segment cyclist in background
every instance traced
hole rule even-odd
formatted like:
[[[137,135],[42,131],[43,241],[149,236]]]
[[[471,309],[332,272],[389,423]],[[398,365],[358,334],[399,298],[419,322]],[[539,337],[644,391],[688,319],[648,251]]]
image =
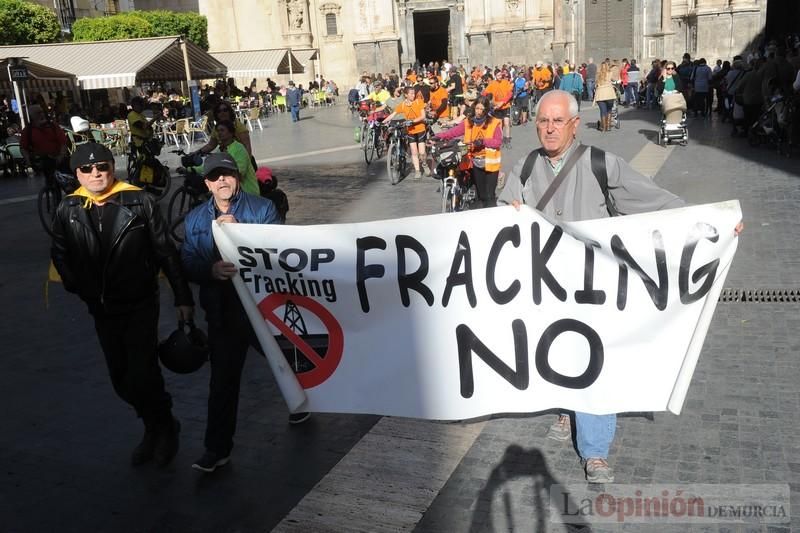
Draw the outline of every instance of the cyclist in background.
[[[388,90],[385,89],[381,81],[376,81],[373,91],[368,94],[367,99],[371,100],[380,106],[382,106],[392,97]]]
[[[405,99],[396,108],[383,122],[388,123],[399,114],[409,122],[407,132],[411,154],[412,163],[415,170],[415,179],[421,179],[422,173],[421,169],[420,158],[424,159],[425,153],[426,128],[425,121],[425,101],[416,98],[416,92],[414,86],[409,86],[405,88]]]
[[[143,113],[145,105],[144,99],[138,95],[131,100],[131,109],[127,117],[132,145],[136,152],[138,153],[146,142],[153,138],[153,131],[148,120]]]
[[[433,118],[437,120],[447,120],[450,116],[449,102],[448,93],[446,89],[442,87],[439,78],[434,75],[429,76],[430,84],[430,98],[429,102],[430,106],[430,111]]]
[[[499,74],[497,79],[491,81],[481,94],[484,96],[491,96],[493,104],[492,116],[502,121],[503,129],[503,145],[510,147],[511,138],[510,129],[510,117],[509,115],[511,103],[514,95],[514,86],[509,79],[509,74],[507,70],[502,70]]]
[[[525,69],[521,68],[518,72],[514,84],[515,105],[520,111],[520,124],[523,125],[527,123],[529,108],[528,110],[529,93],[530,85],[528,81],[525,77]]]
[[[463,135],[463,142],[469,145],[472,159],[472,175],[482,207],[492,207],[496,205],[495,193],[501,162],[502,128],[501,121],[489,114],[491,103],[487,97],[479,97],[473,106],[468,118],[451,129],[437,134],[434,138],[445,140],[454,139]]]
[[[42,108],[38,105],[32,105],[28,108],[30,123],[21,131],[20,145],[21,151],[27,165],[32,167],[37,172],[42,172],[48,181],[54,177],[55,170],[60,162],[64,161],[68,153],[66,136],[61,128],[50,120]]]
[[[248,128],[243,121],[237,119],[233,110],[229,103],[221,101],[214,107],[213,112],[209,118],[213,126],[208,143],[199,149],[197,152],[207,154],[213,151],[218,145],[220,141],[216,131],[216,124],[225,121],[229,121],[233,123],[235,128],[235,137],[246,149],[249,156],[253,156],[250,137]]]

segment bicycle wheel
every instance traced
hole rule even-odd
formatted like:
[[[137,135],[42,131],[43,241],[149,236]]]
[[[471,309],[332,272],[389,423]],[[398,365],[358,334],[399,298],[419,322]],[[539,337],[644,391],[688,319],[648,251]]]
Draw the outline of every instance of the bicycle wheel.
[[[442,193],[442,204],[441,213],[448,213],[453,211],[453,189],[452,185],[448,185],[444,186]]]
[[[366,122],[362,121],[361,126],[360,137],[360,141],[362,148],[366,145],[367,139],[367,126]]]
[[[37,206],[39,218],[42,225],[48,235],[53,236],[52,226],[56,210],[60,201],[60,191],[56,188],[45,186],[39,191],[37,199]]]
[[[393,139],[389,146],[387,161],[387,171],[392,185],[396,185],[400,178],[400,170],[399,166],[400,162],[400,146],[398,142]]]
[[[186,213],[183,213],[175,219],[170,221],[168,224],[169,232],[172,237],[176,242],[181,243],[184,241],[185,235],[185,221]]]
[[[373,159],[375,155],[376,147],[375,145],[376,141],[376,131],[373,127],[367,130],[367,134],[368,138],[364,147],[364,154],[367,165],[369,165]]]
[[[167,221],[169,225],[180,217],[186,214],[191,208],[191,204],[192,196],[185,186],[181,186],[172,194],[168,204],[167,215]]]
[[[380,128],[376,132],[376,158],[380,159],[384,155],[386,148],[386,144],[383,136],[383,132]]]

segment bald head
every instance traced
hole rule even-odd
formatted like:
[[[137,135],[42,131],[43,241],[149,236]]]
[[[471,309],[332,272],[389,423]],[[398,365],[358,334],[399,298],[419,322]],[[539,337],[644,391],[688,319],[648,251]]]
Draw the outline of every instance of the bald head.
[[[560,158],[569,148],[575,139],[580,121],[577,112],[577,102],[567,91],[555,90],[547,93],[539,100],[535,112],[538,138],[546,155],[550,158]]]
[[[574,97],[569,92],[561,90],[552,90],[545,93],[539,100],[536,105],[534,112],[538,117],[540,109],[544,109],[549,106],[563,104],[568,110],[570,118],[578,115],[578,104]]]

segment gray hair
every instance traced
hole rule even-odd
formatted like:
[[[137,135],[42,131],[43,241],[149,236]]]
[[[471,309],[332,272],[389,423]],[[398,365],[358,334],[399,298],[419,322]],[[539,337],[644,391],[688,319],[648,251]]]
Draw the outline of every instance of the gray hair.
[[[566,97],[568,102],[568,111],[571,118],[578,115],[579,111],[578,103],[572,94],[566,91],[556,89],[547,92],[540,98],[535,107],[534,111],[534,115],[538,116],[541,104],[546,100],[554,98],[558,96]]]

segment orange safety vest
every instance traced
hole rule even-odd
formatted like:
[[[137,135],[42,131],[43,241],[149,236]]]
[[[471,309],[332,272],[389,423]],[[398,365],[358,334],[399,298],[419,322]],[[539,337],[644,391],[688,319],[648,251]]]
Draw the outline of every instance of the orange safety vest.
[[[448,92],[443,88],[441,86],[438,90],[430,92],[430,102],[431,110],[434,111],[440,106],[442,102],[448,99]],[[436,117],[438,118],[445,117],[449,117],[449,106],[445,106],[444,110]]]
[[[488,117],[485,126],[474,127],[469,119],[465,123],[464,143],[473,143],[478,140],[483,139],[493,139],[496,128],[501,126],[501,121],[493,117]],[[484,168],[486,172],[498,172],[501,167],[501,150],[495,149],[484,146],[481,150],[472,152],[474,158],[483,158],[485,163]]]

